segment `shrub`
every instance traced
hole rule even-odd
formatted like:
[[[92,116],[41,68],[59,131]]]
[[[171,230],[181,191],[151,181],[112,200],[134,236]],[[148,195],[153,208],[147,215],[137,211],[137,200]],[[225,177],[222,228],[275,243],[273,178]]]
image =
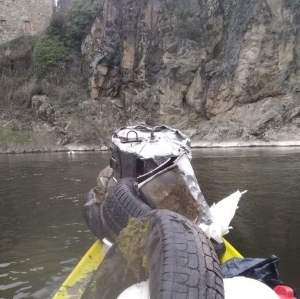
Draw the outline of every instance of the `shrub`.
[[[100,0],[88,0],[84,1],[78,0],[72,6],[68,15],[66,24],[65,37],[67,45],[70,46],[80,47],[83,40],[88,33],[97,15],[100,11],[102,9]]]
[[[62,12],[56,12],[52,17],[49,25],[46,31],[47,36],[48,35],[52,35],[56,36],[63,37],[65,36],[66,26],[66,14]]]
[[[101,9],[101,0],[76,0],[68,12],[59,12],[55,13],[51,20],[50,24],[45,33],[45,36],[36,45],[34,52],[34,56],[37,67],[40,74],[44,74],[52,68],[57,65],[59,61],[65,60],[73,50],[80,50],[80,47],[83,40],[88,33],[97,15]]]
[[[18,76],[23,75],[28,76],[31,70],[30,69],[32,65],[32,52],[34,48],[36,41],[36,37],[27,36],[23,36],[25,37],[20,37],[2,45],[0,45],[0,80],[5,76],[9,77],[12,76]]]
[[[34,53],[35,61],[37,65],[39,71],[43,73],[44,72],[48,70],[52,67],[54,66],[60,61],[66,58],[68,52],[63,42],[59,40],[60,39],[56,36],[46,36],[38,42],[34,50]]]

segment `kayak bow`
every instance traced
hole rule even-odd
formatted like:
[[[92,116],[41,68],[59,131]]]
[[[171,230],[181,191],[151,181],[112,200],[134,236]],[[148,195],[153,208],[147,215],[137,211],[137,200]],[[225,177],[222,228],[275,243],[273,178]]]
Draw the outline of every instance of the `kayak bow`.
[[[104,257],[104,246],[101,241],[97,240],[87,252],[74,269],[61,286],[56,293],[51,299],[70,299],[68,298],[76,299],[80,299],[83,292],[87,284],[91,278],[93,273],[98,267],[102,261]]]
[[[103,259],[105,254],[104,249],[104,245],[101,241],[97,240],[87,252],[61,286],[52,298],[53,299],[80,299],[86,286],[90,280],[94,271],[98,268],[101,263]],[[221,264],[234,257],[242,258],[242,255],[227,241],[223,238],[224,243],[226,247],[226,250],[221,260]]]

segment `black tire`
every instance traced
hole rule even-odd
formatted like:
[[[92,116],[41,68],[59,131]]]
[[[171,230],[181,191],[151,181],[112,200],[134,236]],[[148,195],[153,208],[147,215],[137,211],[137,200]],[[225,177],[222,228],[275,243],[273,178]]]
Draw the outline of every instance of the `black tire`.
[[[142,201],[137,191],[134,186],[134,179],[120,179],[117,183],[111,190],[101,207],[101,214],[102,222],[104,226],[106,231],[114,242],[116,240],[121,230],[126,227],[131,216],[132,217],[137,218],[146,214],[151,211],[151,208]]]
[[[211,242],[215,250],[216,254],[218,257],[218,258],[220,262],[226,250],[226,248],[224,243],[219,243],[213,239],[210,239]]]
[[[150,218],[150,223],[147,237],[146,238],[146,250],[147,254],[150,284],[150,299],[224,299],[223,282],[219,262],[214,249],[211,243],[200,228],[183,216],[167,210],[155,210]]]
[[[105,226],[103,224],[101,214],[101,207],[104,199],[103,198],[103,194],[99,194],[99,192],[97,192],[97,187],[96,187],[92,189],[91,189],[85,197],[84,202],[82,207],[82,211],[83,217],[86,223],[90,229],[95,235],[95,236],[101,240],[105,238],[112,242],[112,238],[106,230]]]

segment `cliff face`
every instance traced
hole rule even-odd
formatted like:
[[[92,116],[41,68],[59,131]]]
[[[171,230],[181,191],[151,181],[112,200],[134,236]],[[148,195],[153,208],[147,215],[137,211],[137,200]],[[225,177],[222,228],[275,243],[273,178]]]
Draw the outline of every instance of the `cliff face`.
[[[300,132],[300,2],[295,0],[118,0],[103,0],[103,9],[82,46],[82,51],[86,61],[90,66],[89,80],[91,97],[98,102],[100,115],[98,122],[103,129],[108,131],[120,125],[142,122],[149,124],[165,124],[176,127],[186,132],[195,140],[242,140],[249,141],[258,139],[267,140],[296,140]]]

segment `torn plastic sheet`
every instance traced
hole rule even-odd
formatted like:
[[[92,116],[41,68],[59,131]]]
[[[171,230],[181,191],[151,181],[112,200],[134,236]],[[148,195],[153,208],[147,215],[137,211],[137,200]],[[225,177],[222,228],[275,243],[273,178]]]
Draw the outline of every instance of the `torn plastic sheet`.
[[[277,268],[279,262],[279,258],[273,255],[272,257],[266,259],[260,258],[233,258],[229,260],[225,263],[221,265],[221,270],[223,278],[231,278],[237,276],[242,276],[258,280],[266,284],[270,287],[273,288],[278,285],[280,285],[283,283],[279,280],[279,276]]]
[[[212,222],[209,226],[205,223],[201,223],[199,226],[204,232],[208,237],[213,239],[219,243],[222,243],[222,236],[226,235],[232,227],[229,225],[232,220],[238,207],[238,203],[242,195],[248,191],[240,192],[239,190],[234,193],[210,207],[210,211],[212,219]]]
[[[195,220],[199,223],[211,224],[211,216],[209,207],[201,191],[189,159],[188,154],[181,154],[178,158],[173,157],[156,169],[137,179],[138,189],[143,200],[152,208],[169,209],[184,216],[193,221]]]

